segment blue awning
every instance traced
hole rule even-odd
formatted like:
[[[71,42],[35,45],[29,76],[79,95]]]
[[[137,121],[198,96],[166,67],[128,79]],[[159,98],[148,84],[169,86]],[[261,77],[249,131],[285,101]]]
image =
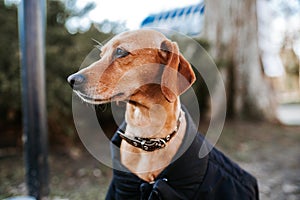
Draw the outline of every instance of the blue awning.
[[[159,12],[161,13],[152,14],[147,17],[142,21],[141,26],[142,27],[151,27],[152,25],[156,27],[167,28],[168,28],[182,32],[192,36],[196,35],[200,33],[202,29],[204,16],[205,6],[203,0],[200,0],[201,2],[197,4],[188,6],[182,8],[178,8],[167,11]],[[189,15],[189,18],[184,18]]]
[[[143,26],[147,24],[153,23],[155,19],[155,15],[151,15],[149,16],[142,21],[141,26]]]
[[[153,23],[156,20],[167,20],[165,19],[180,17],[184,15],[188,15],[192,13],[194,14],[198,13],[201,15],[205,14],[204,13],[205,7],[204,3],[200,3],[200,4],[190,6],[181,8],[174,9],[172,10],[159,13],[150,15],[143,20],[141,24],[141,26],[142,26]]]

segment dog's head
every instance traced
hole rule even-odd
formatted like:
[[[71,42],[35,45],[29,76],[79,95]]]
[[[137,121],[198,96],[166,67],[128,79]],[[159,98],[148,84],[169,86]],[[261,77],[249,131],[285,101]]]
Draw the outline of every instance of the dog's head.
[[[153,30],[137,30],[125,32],[114,37],[101,48],[101,58],[89,66],[68,77],[68,81],[77,95],[87,102],[93,104],[101,104],[113,101],[123,101],[130,100],[131,96],[138,92],[140,88],[148,85],[159,84],[163,96],[170,102],[174,102],[178,96],[188,89],[192,85],[195,80],[195,75],[189,63],[180,53],[177,44],[169,40],[162,34]]]

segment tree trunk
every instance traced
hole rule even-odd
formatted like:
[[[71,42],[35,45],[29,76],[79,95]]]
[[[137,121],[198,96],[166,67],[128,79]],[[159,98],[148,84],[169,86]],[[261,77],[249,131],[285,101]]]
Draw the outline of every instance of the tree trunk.
[[[276,120],[276,105],[274,93],[270,85],[263,72],[260,57],[260,53],[258,45],[258,34],[256,0],[206,0],[205,24],[203,37],[210,43],[211,47],[210,53],[215,60],[218,67],[224,69],[226,78],[225,82],[227,89],[227,116],[230,118],[237,118],[252,119],[267,120],[271,121]]]

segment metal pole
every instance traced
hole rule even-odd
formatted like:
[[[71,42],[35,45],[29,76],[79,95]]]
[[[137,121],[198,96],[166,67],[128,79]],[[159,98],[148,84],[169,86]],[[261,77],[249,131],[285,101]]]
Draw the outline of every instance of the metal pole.
[[[24,145],[26,172],[26,181],[29,195],[39,199],[48,195],[49,191],[48,182],[48,163],[47,159],[48,149],[47,122],[46,118],[45,83],[45,38],[46,6],[45,0],[22,0],[20,3],[18,12],[19,20],[19,34],[21,46],[21,71],[22,97],[23,117]]]

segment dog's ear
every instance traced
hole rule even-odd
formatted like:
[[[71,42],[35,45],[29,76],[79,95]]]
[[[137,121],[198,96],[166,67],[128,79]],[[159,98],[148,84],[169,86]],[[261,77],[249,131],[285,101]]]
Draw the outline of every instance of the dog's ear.
[[[178,96],[185,92],[193,83],[196,79],[194,72],[191,66],[187,60],[180,54],[177,44],[168,40],[166,40],[161,43],[160,50],[160,55],[162,59],[162,64],[165,64],[164,69],[162,74],[161,83],[161,89],[166,99],[170,102],[174,102]]]

